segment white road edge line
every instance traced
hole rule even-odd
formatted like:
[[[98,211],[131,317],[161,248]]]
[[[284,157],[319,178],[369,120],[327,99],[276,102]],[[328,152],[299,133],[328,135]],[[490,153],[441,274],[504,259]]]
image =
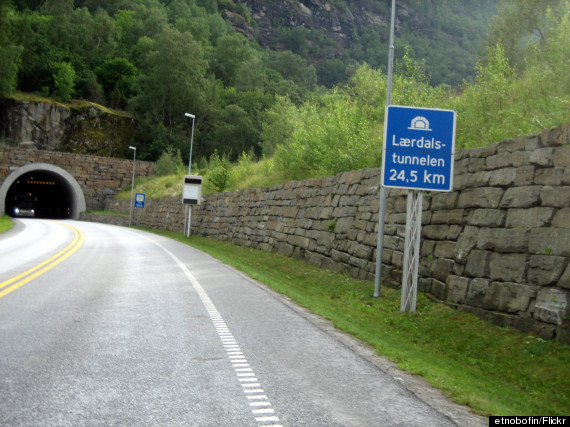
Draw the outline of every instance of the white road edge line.
[[[233,337],[223,318],[205,291],[197,280],[184,263],[177,258],[174,254],[159,243],[143,235],[136,233],[132,233],[149,241],[159,247],[170,256],[184,273],[197,293],[206,309],[231,362],[236,366],[234,362],[245,363],[249,366],[248,362],[242,354],[239,345],[229,345],[223,341],[229,337]],[[244,393],[251,393],[255,392],[264,393],[259,382],[254,373],[245,374],[253,378],[242,378],[243,374],[236,373],[237,379],[241,383]],[[279,422],[278,416],[254,417],[258,423]],[[275,414],[274,408],[265,408],[263,409],[252,409],[252,415],[271,414]],[[266,400],[262,406],[271,406],[270,400]],[[279,427],[281,424],[271,424],[271,427]],[[250,387],[259,387],[256,390],[246,389]],[[253,408],[260,406],[260,402],[257,402]],[[234,356],[238,351],[241,356]],[[245,396],[249,399],[253,396]],[[240,360],[234,360],[236,357]]]

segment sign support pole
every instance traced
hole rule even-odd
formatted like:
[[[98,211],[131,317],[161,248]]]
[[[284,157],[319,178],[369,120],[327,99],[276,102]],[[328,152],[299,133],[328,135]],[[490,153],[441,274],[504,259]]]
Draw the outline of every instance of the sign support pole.
[[[386,209],[386,200],[387,198],[386,189],[383,183],[383,179],[382,176],[380,181],[379,202],[378,232],[377,243],[376,259],[375,272],[375,281],[373,297],[379,297],[381,292],[382,259],[383,251],[384,230]],[[395,15],[395,6],[396,0],[392,0],[390,37],[389,46],[388,74],[386,102],[386,106],[391,105],[392,84],[394,49]],[[384,127],[386,127],[387,119],[385,114]]]
[[[405,248],[403,264],[403,271],[401,297],[401,311],[416,311],[418,272],[420,253],[420,245],[423,195],[422,191],[413,190],[409,190],[407,198],[407,210],[405,236]]]

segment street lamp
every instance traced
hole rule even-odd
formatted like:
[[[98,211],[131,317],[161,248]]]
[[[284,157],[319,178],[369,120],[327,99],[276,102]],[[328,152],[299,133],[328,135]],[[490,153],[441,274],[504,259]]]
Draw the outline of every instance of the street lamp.
[[[135,175],[136,155],[136,147],[129,146],[128,148],[134,151],[133,156],[133,172],[132,176],[131,193],[130,209],[129,218],[129,228],[131,225],[132,217],[133,201],[134,181]]]
[[[184,116],[192,119],[191,139],[190,144],[189,163],[188,170],[188,175],[191,175],[192,150],[193,144],[193,137],[194,129],[195,115],[186,112]],[[186,237],[190,237],[191,221],[191,209],[190,205],[186,205],[186,211],[185,222],[184,233]]]
[[[190,176],[191,172],[192,150],[193,143],[194,123],[195,119],[195,115],[189,113],[185,113],[185,116],[191,118],[192,120],[192,124],[191,139],[190,144],[189,163],[188,173]]]

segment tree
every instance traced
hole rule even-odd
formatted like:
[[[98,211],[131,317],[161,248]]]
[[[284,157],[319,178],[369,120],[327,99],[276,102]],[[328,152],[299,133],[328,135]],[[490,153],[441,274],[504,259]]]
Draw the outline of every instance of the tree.
[[[110,99],[114,91],[119,91],[123,97],[128,98],[132,95],[132,86],[138,71],[136,67],[129,61],[125,58],[113,58],[105,61],[101,66],[96,68],[95,72],[102,87],[106,95],[107,99]]]
[[[11,32],[12,22],[14,18],[14,11],[9,3],[2,3],[0,6],[0,97],[12,94],[17,89],[17,75],[21,59],[23,47],[16,45],[11,42]]]
[[[234,85],[235,81],[240,65],[249,60],[252,56],[252,50],[246,39],[241,34],[236,33],[223,36],[217,41],[211,61],[210,66],[217,78],[223,81],[226,88]]]
[[[487,45],[492,47],[499,43],[503,48],[505,56],[513,67],[520,70],[524,68],[524,60],[526,47],[536,39],[542,44],[546,39],[548,30],[548,22],[546,15],[548,10],[560,10],[564,16],[564,7],[567,11],[567,0],[500,0],[498,4],[498,14],[491,20]]]
[[[163,32],[157,35],[151,50],[146,56],[136,85],[140,93],[132,100],[135,111],[148,115],[154,120],[164,124],[172,132],[178,123],[182,122],[184,113],[189,110],[195,111],[199,102],[201,90],[206,71],[206,65],[200,45],[196,43],[189,32],[182,33],[171,27],[166,27]]]
[[[76,74],[72,65],[67,62],[60,62],[55,64],[54,65],[54,72],[53,77],[54,81],[53,85],[54,89],[53,93],[56,98],[62,101],[66,102],[70,101],[73,94],[75,84]]]
[[[315,67],[311,65],[308,67],[306,60],[290,51],[282,51],[278,52],[272,52],[268,66],[277,71],[282,75],[284,79],[292,81],[301,87],[310,90],[315,88],[317,80]]]

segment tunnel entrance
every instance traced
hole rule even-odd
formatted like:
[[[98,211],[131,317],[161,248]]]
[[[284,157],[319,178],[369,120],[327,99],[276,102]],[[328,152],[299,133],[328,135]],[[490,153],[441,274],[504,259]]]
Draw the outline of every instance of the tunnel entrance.
[[[77,219],[80,212],[85,211],[85,199],[82,191],[76,180],[64,170],[55,166],[46,164],[31,164],[14,171],[4,182],[0,188],[0,201],[4,206],[4,213],[14,217],[30,217],[60,219]]]

